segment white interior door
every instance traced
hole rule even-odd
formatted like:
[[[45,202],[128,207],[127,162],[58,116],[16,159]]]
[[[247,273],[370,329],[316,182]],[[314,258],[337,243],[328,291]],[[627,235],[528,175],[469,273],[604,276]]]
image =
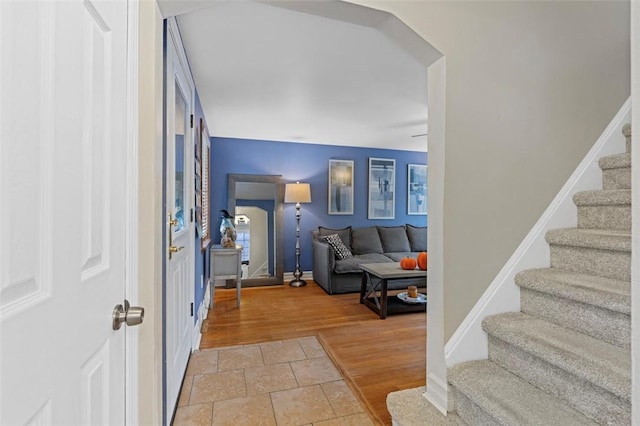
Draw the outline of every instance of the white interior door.
[[[194,321],[191,313],[194,294],[193,272],[194,228],[191,218],[191,209],[193,205],[193,147],[194,143],[191,119],[194,103],[194,92],[177,32],[173,25],[169,25],[167,54],[166,91],[167,126],[166,145],[167,160],[166,165],[166,202],[167,225],[166,276],[165,322],[166,340],[166,418],[170,419],[176,405],[182,379],[184,375],[191,349]]]
[[[0,425],[101,425],[125,423],[125,328],[112,330],[112,313],[115,305],[123,302],[125,291],[125,218],[127,1],[0,1],[0,381]]]

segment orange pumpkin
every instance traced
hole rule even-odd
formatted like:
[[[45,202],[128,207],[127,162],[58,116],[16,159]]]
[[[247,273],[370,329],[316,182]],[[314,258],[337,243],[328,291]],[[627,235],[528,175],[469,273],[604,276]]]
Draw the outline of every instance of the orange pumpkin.
[[[417,264],[417,263],[416,259],[408,257],[404,257],[406,258],[401,259],[400,264],[401,268],[407,270],[412,270],[416,268]]]
[[[423,270],[427,270],[428,260],[428,253],[426,252],[422,252],[418,254],[417,259],[417,265],[419,269]]]

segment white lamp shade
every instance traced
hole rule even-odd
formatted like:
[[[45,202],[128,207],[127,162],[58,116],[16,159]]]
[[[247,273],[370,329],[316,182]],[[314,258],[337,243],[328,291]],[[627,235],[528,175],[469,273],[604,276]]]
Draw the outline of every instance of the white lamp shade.
[[[311,199],[310,184],[297,182],[298,183],[290,183],[285,185],[285,190],[284,203],[310,203]]]

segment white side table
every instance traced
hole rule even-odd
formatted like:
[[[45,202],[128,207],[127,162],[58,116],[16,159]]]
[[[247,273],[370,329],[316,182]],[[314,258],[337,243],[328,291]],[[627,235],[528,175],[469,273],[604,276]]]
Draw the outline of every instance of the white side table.
[[[215,285],[215,279],[235,279],[237,292],[237,307],[240,307],[241,297],[241,268],[242,246],[236,244],[235,248],[228,248],[217,245],[213,245],[210,251],[210,268],[212,285]],[[210,308],[213,308],[213,291],[210,302]]]

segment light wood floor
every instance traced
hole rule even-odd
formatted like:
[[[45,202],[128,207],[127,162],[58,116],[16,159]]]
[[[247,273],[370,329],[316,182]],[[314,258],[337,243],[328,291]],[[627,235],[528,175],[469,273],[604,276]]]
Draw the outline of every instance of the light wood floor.
[[[388,393],[399,390],[424,386],[426,382],[426,313],[418,313],[389,316],[386,320],[382,320],[368,308],[359,304],[359,294],[328,295],[316,284],[310,281],[306,287],[294,288],[287,286],[243,288],[241,309],[236,309],[235,290],[217,288],[215,292],[215,304],[202,328],[201,349],[297,338],[307,336],[317,336],[354,391],[366,406],[372,418],[382,425],[391,425],[391,419],[386,407],[386,397]]]

